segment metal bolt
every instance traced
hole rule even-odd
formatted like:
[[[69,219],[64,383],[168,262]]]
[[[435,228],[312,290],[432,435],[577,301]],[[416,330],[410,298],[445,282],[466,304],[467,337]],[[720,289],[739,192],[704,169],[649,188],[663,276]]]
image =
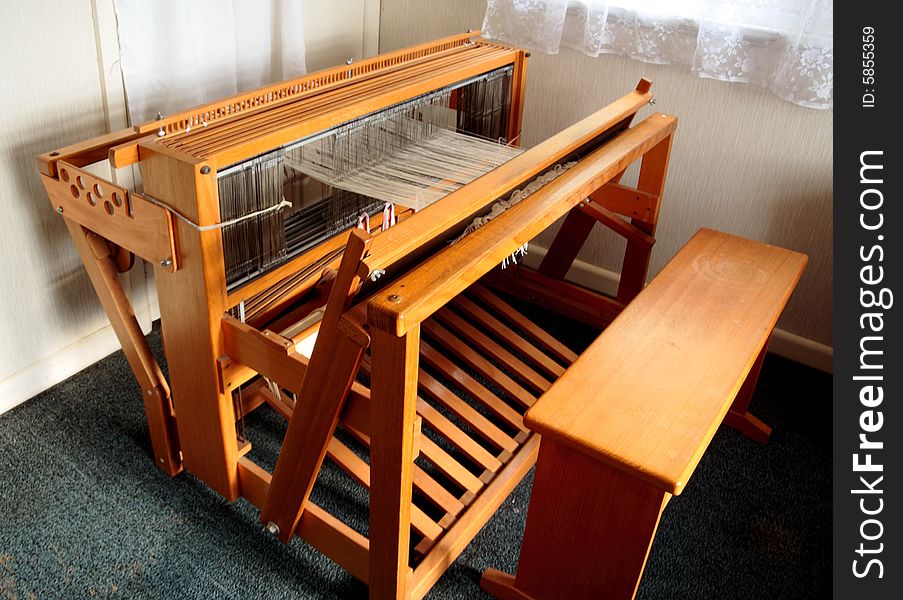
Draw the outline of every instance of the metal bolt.
[[[399,303],[403,298],[403,297],[397,294],[392,294],[387,297],[388,302]]]
[[[166,134],[165,129],[161,127],[162,128],[158,129],[157,136],[160,137],[164,137]]]
[[[62,206],[61,206],[57,208],[57,213],[62,214],[63,214],[64,210]]]
[[[273,535],[278,535],[280,531],[278,526],[275,522],[269,521],[265,527],[265,530],[269,533]]]
[[[346,65],[351,65],[353,62],[353,57],[349,57],[351,58],[346,59]]]
[[[164,116],[162,112],[158,112],[155,118],[155,120],[163,120]]]
[[[211,170],[209,166],[206,165],[202,167],[201,166],[200,173],[205,175],[210,173]]]
[[[146,390],[148,391],[146,392],[148,396],[152,396],[153,395],[153,391],[149,389],[150,390]]]
[[[370,275],[370,280],[374,282],[378,280],[381,276],[385,274],[385,270],[379,269],[375,269]]]
[[[173,265],[172,259],[168,258],[160,261],[160,266],[164,268],[169,268]]]
[[[655,98],[651,98],[649,102],[650,105],[654,105],[656,103],[656,99]]]

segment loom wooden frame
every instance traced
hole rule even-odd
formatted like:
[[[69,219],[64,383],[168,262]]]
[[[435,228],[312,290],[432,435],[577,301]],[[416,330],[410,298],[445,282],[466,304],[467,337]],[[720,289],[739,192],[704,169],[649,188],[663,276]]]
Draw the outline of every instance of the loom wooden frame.
[[[369,585],[371,598],[422,598],[536,461],[539,439],[522,425],[523,412],[494,406],[513,428],[501,435],[461,405],[451,409],[497,443],[500,451],[488,454],[417,399],[426,385],[450,407],[455,400],[423,377],[422,360],[456,373],[454,361],[465,355],[526,409],[577,356],[535,327],[488,289],[498,281],[491,268],[560,217],[569,216],[538,273],[513,291],[535,296],[530,285],[565,295],[538,299],[587,322],[608,321],[641,289],[647,274],[676,118],[658,113],[628,128],[636,112],[650,102],[649,82],[437,203],[373,238],[352,230],[270,272],[240,290],[226,290],[220,231],[195,229],[171,211],[200,226],[218,224],[217,168],[506,64],[514,67],[509,139],[517,139],[522,115],[527,53],[479,40],[470,32],[266,88],[39,156],[38,167],[54,208],[63,216],[142,390],[156,465],[172,476],[186,469],[230,501],[243,496],[261,509],[261,520],[285,542],[299,535]],[[225,313],[246,294],[258,293],[344,245],[342,255],[322,266],[332,269],[327,280],[313,276],[292,290],[296,299],[326,281],[317,304],[326,306],[311,360],[296,352],[294,339],[232,319]],[[270,474],[246,457],[251,444],[238,438],[232,391],[259,374],[298,394],[294,408],[257,381],[246,388],[241,411],[267,402],[290,421],[274,473]],[[625,236],[628,242],[619,297],[612,299],[566,284],[562,277],[597,220]],[[577,166],[455,246],[444,248],[404,274],[392,273],[405,257],[487,208],[494,201],[577,151],[588,151]],[[132,252],[154,264],[170,378],[167,382],[151,352],[115,273],[127,267]],[[309,501],[309,493],[326,456],[371,490],[369,539]],[[534,342],[520,341],[519,348],[545,369],[543,378],[483,340],[461,313],[509,337],[514,326],[528,331]],[[140,162],[144,196],[90,176],[82,167],[107,157],[115,167]],[[421,431],[425,423],[450,433],[443,434],[485,469],[478,477],[467,472]],[[466,491],[460,496],[449,495],[413,462],[422,454],[444,465],[447,475]],[[493,354],[535,384],[531,391],[469,354],[471,346]],[[339,425],[370,449],[370,465],[356,459],[332,435]],[[385,288],[362,300],[358,292],[369,274],[384,270],[397,277]],[[447,512],[435,521],[411,503],[414,488]],[[642,159],[636,190],[618,184],[625,168]],[[438,350],[421,339],[437,332],[456,341]],[[411,569],[409,543],[412,530],[423,539],[414,548],[421,560]],[[315,115],[306,109],[331,95],[338,99]],[[360,369],[371,372],[371,390],[354,381]],[[580,297],[573,310],[560,300]],[[618,133],[597,148],[592,141]],[[146,197],[165,201],[169,211]]]

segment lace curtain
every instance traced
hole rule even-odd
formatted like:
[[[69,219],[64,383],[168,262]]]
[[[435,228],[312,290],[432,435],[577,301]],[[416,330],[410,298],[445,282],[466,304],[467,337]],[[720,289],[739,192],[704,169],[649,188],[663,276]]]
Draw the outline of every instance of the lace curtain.
[[[554,55],[562,44],[594,57],[604,53],[618,54],[649,63],[683,65],[699,76],[734,82],[750,82],[769,88],[777,95],[791,102],[812,108],[829,109],[833,108],[833,0],[489,0],[482,30],[483,36]]]

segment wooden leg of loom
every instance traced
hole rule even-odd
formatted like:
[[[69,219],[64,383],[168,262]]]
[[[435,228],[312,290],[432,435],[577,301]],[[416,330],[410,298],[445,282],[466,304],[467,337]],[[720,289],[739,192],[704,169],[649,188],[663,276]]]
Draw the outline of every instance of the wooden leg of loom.
[[[482,576],[481,587],[498,598],[506,600],[596,598],[611,600],[628,600],[635,595],[662,511],[671,495],[627,474],[545,437],[541,444],[516,577],[490,569]]]
[[[657,200],[649,220],[631,219],[631,224],[654,238],[655,231],[661,206],[661,199],[664,188],[673,136],[668,136],[643,156],[637,186],[637,190],[656,196]],[[651,248],[629,241],[625,252],[620,281],[617,294],[617,300],[626,306],[645,286],[651,254]]]
[[[370,569],[369,594],[370,599],[405,598],[411,577],[409,562],[410,528],[414,439],[417,397],[417,378],[419,358],[419,327],[415,327],[404,336],[400,337],[374,328],[372,335],[371,427]]]
[[[97,294],[108,316],[130,366],[141,388],[155,462],[158,467],[170,475],[176,475],[183,469],[174,417],[171,404],[169,387],[136,319],[130,302],[122,287],[117,274],[110,248],[104,239],[71,220],[64,219],[82,259]]]
[[[724,420],[725,424],[739,431],[745,436],[762,444],[767,443],[771,432],[771,427],[767,425],[748,411],[749,406],[767,350],[768,344],[766,343],[761,350],[758,356]]]

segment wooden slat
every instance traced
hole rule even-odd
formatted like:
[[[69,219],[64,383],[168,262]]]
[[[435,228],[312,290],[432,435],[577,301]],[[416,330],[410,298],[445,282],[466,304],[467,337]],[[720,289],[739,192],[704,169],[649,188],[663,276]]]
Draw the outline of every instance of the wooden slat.
[[[553,379],[559,377],[565,369],[537,347],[530,343],[510,328],[469,299],[462,295],[455,298],[453,305],[463,312],[467,317],[471,321],[500,338],[511,347],[516,348],[518,353],[527,357]]]
[[[483,283],[501,292],[525,299],[536,305],[583,323],[595,329],[602,329],[621,313],[623,305],[619,302],[596,292],[566,281],[550,278],[528,268],[519,265],[502,271],[493,271],[483,279]]]
[[[217,117],[227,121],[240,112],[232,107],[238,105],[242,116],[288,102],[296,102],[307,93],[314,93],[329,89],[329,84],[306,88],[304,84],[326,80],[331,76],[342,78],[331,86],[337,87],[346,86],[372,76],[380,76],[411,64],[432,58],[459,46],[467,40],[478,36],[480,32],[467,32],[372,57],[358,62],[351,66],[340,66],[328,68],[293,79],[276,83],[207,104],[195,107],[174,115],[165,116],[162,120],[149,121],[125,132],[146,134],[162,127],[168,131],[184,127],[181,122],[209,113],[208,122],[212,124]],[[352,80],[343,79],[348,71],[352,71]],[[284,93],[292,88],[299,90],[291,95]]]
[[[346,400],[352,387],[364,349],[370,340],[361,332],[357,334],[350,328],[342,328],[343,315],[352,296],[358,289],[360,260],[366,250],[367,241],[360,232],[352,232],[327,303],[327,307],[321,324],[319,337],[301,386],[295,410],[286,433],[273,476],[273,485],[261,517],[264,522],[272,521],[279,527],[281,540],[288,541],[303,512]]]
[[[449,479],[469,492],[475,494],[483,487],[484,483],[428,437],[424,435],[421,439],[421,455]]]
[[[535,391],[544,392],[551,386],[550,382],[521,360],[467,321],[447,308],[438,310],[434,317],[468,343],[483,352],[515,374],[518,378],[530,385]]]
[[[415,571],[409,589],[411,599],[420,599],[425,595],[446,569],[465,548],[488,520],[498,509],[513,489],[523,478],[536,461],[539,444],[539,436],[531,435],[521,448],[497,475],[487,487],[423,559]]]
[[[358,579],[366,583],[369,577],[369,541],[365,537],[337,519],[314,503],[309,503],[296,531],[298,537],[308,542],[348,571]],[[264,506],[271,481],[271,475],[245,456],[238,458],[237,467],[238,478],[242,495],[261,510]]]
[[[500,461],[463,431],[429,404],[421,399],[417,401],[417,412],[430,427],[471,460],[483,468],[495,472],[501,467]]]
[[[494,472],[500,468],[501,464],[498,459],[476,442],[465,432],[421,398],[417,398],[416,406],[417,412],[429,426],[470,459],[483,468]],[[361,366],[362,371],[369,374],[372,366],[369,360],[363,360]],[[421,370],[419,374],[420,379],[425,376],[434,382],[429,376]]]
[[[808,261],[802,254],[705,229],[696,235],[586,351],[527,414],[525,421],[531,429],[674,494],[679,494],[747,376]]]
[[[243,364],[268,378],[278,382],[281,386],[295,393],[299,393],[307,368],[307,360],[299,353],[294,350],[295,346],[291,341],[271,331],[261,332],[227,314],[223,316],[222,327],[226,354],[235,361]]]
[[[617,216],[617,214],[603,206],[590,202],[584,202],[579,206],[579,210],[623,237],[642,248],[650,248],[655,244],[655,239],[650,235],[635,225]]]
[[[400,334],[410,327],[422,322],[511,254],[530,240],[592,192],[606,183],[628,165],[671,136],[676,126],[676,118],[657,113],[592,152],[565,173],[456,243],[445,248],[389,285],[368,302],[368,322],[373,326]],[[499,169],[511,164],[515,158]]]
[[[465,344],[461,339],[434,321],[430,320],[423,324],[423,329],[435,340],[457,357],[462,360],[481,375],[494,383],[508,395],[525,407],[532,406],[537,398],[484,357]]]
[[[421,390],[427,393],[436,401],[455,414],[497,448],[513,452],[519,446],[514,440],[472,407],[427,373],[421,369],[419,376],[419,383]]]
[[[326,455],[359,484],[370,490],[370,468],[368,464],[334,437],[329,443]],[[411,526],[418,533],[428,539],[433,540],[439,537],[444,530],[418,507],[414,504],[411,509]]]
[[[614,212],[632,219],[637,219],[641,221],[650,221],[656,212],[660,199],[654,194],[642,191],[620,184],[611,182],[589,195],[591,200]]]
[[[424,362],[440,373],[498,417],[512,427],[520,431],[526,431],[522,415],[515,410],[469,374],[422,340],[421,345],[421,357]]]
[[[413,470],[413,485],[423,496],[437,507],[453,517],[461,513],[465,507],[462,502],[416,464]],[[370,444],[369,435],[363,433],[355,428],[343,425],[344,429],[369,450]],[[421,452],[426,458],[422,445],[423,435],[418,442]]]
[[[547,332],[528,319],[496,295],[481,285],[477,284],[468,289],[468,294],[472,296],[494,311],[502,318],[521,330],[548,352],[563,362],[569,364],[575,361],[578,355]]]
[[[67,146],[39,155],[36,160],[41,173],[50,177],[57,177],[57,163],[63,161],[78,167],[85,166],[106,159],[108,150],[112,146],[141,137],[131,127],[118,131],[109,133],[92,139]]]

